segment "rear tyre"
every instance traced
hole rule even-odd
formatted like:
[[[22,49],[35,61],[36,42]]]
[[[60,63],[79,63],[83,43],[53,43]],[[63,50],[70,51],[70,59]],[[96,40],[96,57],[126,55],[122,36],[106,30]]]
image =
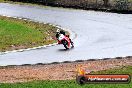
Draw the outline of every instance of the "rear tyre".
[[[71,44],[72,48],[74,48],[74,44],[71,40]]]

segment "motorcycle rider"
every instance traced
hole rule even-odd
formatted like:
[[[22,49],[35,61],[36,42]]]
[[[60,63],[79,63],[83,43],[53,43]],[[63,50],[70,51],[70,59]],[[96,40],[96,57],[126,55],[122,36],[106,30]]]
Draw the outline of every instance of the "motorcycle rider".
[[[58,39],[60,34],[63,34],[65,37],[65,32],[63,30],[57,29],[56,34],[56,38]]]
[[[57,29],[56,34],[57,41],[58,39],[60,34],[64,34],[63,35],[68,37],[73,48],[73,43],[69,37],[69,35],[66,35],[66,34],[63,30]],[[57,43],[60,44],[60,42]]]

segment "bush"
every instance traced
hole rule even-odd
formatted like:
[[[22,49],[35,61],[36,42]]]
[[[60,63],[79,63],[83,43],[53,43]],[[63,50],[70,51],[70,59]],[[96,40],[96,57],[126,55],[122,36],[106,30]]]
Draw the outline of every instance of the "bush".
[[[116,0],[116,5],[115,6],[117,10],[128,10],[128,0]]]
[[[71,7],[76,8],[91,9],[102,9],[109,10],[107,9],[112,10],[116,10],[120,11],[124,10],[122,11],[126,10],[131,11],[132,9],[132,0],[8,0],[11,1],[23,2],[34,3],[41,4],[45,5],[54,6]]]

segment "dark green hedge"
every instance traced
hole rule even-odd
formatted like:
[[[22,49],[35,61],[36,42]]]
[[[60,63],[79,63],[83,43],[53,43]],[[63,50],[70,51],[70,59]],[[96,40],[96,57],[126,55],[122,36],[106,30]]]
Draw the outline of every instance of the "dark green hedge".
[[[132,0],[9,0],[12,1],[23,2],[34,3],[47,5],[51,6],[55,6],[68,7],[77,8],[90,9],[105,10],[110,10],[125,11],[132,11]]]

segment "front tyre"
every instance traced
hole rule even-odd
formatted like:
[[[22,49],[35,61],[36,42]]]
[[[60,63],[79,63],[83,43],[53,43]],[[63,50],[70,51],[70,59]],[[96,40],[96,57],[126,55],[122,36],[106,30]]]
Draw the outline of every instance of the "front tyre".
[[[62,43],[66,49],[70,49],[68,47],[68,42],[65,40],[63,40]]]

